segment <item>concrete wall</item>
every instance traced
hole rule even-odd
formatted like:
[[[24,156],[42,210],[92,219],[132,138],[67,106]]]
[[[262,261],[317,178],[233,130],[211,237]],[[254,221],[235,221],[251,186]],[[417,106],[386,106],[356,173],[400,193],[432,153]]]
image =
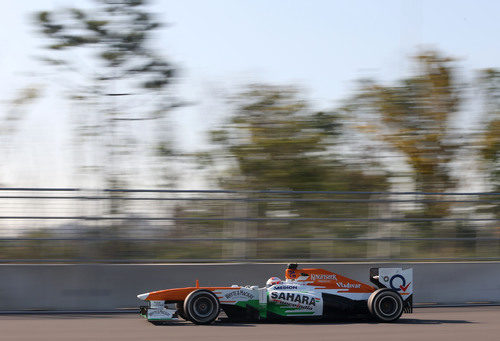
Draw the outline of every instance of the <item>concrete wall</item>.
[[[284,277],[285,264],[179,264],[157,265],[119,265],[101,264],[85,265],[65,264],[63,265],[0,265],[0,311],[39,310],[58,311],[62,310],[97,311],[105,311],[136,307],[141,303],[135,296],[140,293],[168,288],[194,285],[195,279],[199,279],[201,286],[210,285],[253,284],[262,286],[270,276]],[[400,265],[414,267],[414,287],[415,303],[459,304],[473,302],[485,302],[500,303],[500,263],[492,262],[483,263],[426,263],[404,264],[303,264],[304,268],[319,267],[342,274],[369,284],[369,268],[379,266],[388,267]]]

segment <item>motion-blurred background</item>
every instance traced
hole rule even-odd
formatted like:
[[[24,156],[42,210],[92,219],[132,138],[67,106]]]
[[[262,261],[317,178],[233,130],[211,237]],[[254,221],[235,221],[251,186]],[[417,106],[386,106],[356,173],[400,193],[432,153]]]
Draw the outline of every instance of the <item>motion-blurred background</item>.
[[[192,1],[97,0],[93,1],[35,0],[3,3],[0,60],[0,261],[161,262],[259,260],[500,260],[500,47],[498,43],[500,4],[492,1]]]

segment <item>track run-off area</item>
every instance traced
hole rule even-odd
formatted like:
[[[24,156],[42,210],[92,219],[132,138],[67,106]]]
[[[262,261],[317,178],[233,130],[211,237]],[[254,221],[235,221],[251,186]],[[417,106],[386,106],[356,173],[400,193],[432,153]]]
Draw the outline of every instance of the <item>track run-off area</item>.
[[[415,308],[413,314],[404,314],[398,322],[386,324],[373,322],[368,320],[358,320],[330,322],[272,323],[232,323],[218,322],[208,326],[199,326],[186,322],[177,322],[166,325],[156,326],[149,323],[137,314],[41,314],[0,315],[0,340],[49,340],[53,341],[64,340],[157,340],[274,340],[391,340],[500,340],[500,306],[481,306],[483,307]]]

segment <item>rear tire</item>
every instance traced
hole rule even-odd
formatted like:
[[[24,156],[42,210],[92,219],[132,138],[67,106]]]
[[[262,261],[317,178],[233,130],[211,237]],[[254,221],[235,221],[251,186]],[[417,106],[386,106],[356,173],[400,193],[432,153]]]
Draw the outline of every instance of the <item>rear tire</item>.
[[[187,296],[184,302],[183,309],[184,307],[184,313],[189,321],[191,321],[196,324],[209,324],[213,322],[218,316],[220,312],[220,304],[218,299],[213,292],[204,289],[200,289],[192,292]]]
[[[402,314],[403,310],[403,301],[400,294],[395,291],[389,289],[383,288],[384,289],[379,289],[372,293],[367,302],[369,311],[372,316],[377,320],[381,322],[392,322],[398,320]]]

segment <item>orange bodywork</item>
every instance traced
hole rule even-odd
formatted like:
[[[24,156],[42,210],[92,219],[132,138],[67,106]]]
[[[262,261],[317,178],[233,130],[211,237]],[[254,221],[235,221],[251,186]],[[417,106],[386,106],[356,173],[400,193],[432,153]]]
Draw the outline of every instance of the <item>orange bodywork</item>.
[[[336,289],[341,292],[358,293],[369,293],[374,292],[376,288],[332,272],[321,269],[287,269],[285,275],[287,279],[295,280],[319,289]],[[223,290],[237,290],[241,287],[200,287],[197,282],[196,287],[188,287],[162,290],[149,293],[145,300],[153,300],[177,302],[184,301],[187,296],[192,292],[199,289],[204,289],[212,291]]]
[[[305,282],[309,285],[319,288],[330,289],[340,289],[344,292],[357,293],[369,293],[374,292],[376,288],[340,275],[323,269],[286,269],[285,277],[288,279],[296,280],[300,282]]]
[[[174,301],[184,301],[187,296],[193,291],[201,289],[204,289],[212,291],[218,290],[231,289],[233,290],[241,288],[239,287],[200,287],[192,287],[169,289],[152,292],[150,292],[146,300],[151,300]]]

